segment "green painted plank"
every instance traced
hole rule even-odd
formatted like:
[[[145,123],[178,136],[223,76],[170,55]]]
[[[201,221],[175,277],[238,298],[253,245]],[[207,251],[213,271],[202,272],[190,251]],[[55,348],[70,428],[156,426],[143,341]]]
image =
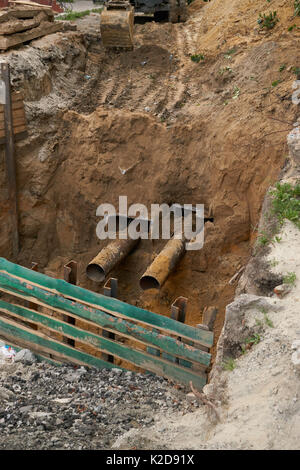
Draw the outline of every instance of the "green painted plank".
[[[213,333],[209,331],[201,330],[185,324],[176,321],[169,318],[128,304],[116,299],[92,292],[77,286],[68,283],[62,280],[55,279],[10,262],[3,258],[0,258],[0,271],[4,271],[15,276],[26,279],[31,282],[37,284],[46,289],[52,290],[59,294],[63,294],[65,297],[75,299],[101,309],[106,309],[111,313],[131,319],[168,332],[172,334],[189,339],[208,347],[213,346]]]
[[[160,355],[160,350],[156,348],[151,347],[147,347],[147,352],[152,355],[159,357]],[[152,330],[154,333],[158,333],[159,335],[160,331],[156,329],[152,329]]]
[[[93,322],[105,329],[109,330],[112,329],[143,342],[149,343],[170,353],[208,366],[210,363],[211,355],[198,349],[185,344],[173,338],[156,333],[156,332],[147,330],[138,325],[133,324],[119,318],[109,315],[104,312],[68,299],[34,285],[26,283],[27,282],[0,272],[0,288],[4,289],[15,295],[21,294],[31,301],[35,298],[50,307],[56,308],[64,313],[69,312],[79,317]]]
[[[47,317],[35,311],[17,305],[13,305],[0,300],[0,310],[6,313],[14,313],[23,319],[29,320],[41,324],[67,336],[75,339],[79,341],[83,341],[93,346],[102,350],[106,353],[110,353],[135,365],[153,372],[158,375],[160,375],[188,385],[191,380],[196,387],[202,388],[206,382],[206,378],[204,374],[192,373],[180,366],[171,364],[164,360],[153,356],[141,351],[135,350],[119,343],[80,329],[67,323],[65,323],[51,317]]]
[[[10,325],[5,318],[0,318],[0,335],[2,331],[10,336],[45,347],[61,354],[67,358],[73,358],[82,362],[89,366],[93,366],[99,368],[111,368],[115,367],[122,368],[113,364],[103,361],[100,359],[83,352],[75,349],[59,342],[44,338],[25,330],[21,325],[15,323]]]

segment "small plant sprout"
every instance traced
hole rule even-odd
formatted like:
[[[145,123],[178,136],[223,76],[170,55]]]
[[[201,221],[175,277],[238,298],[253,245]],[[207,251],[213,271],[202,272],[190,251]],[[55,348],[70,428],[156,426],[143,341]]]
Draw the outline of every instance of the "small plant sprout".
[[[279,263],[280,262],[275,259],[269,261],[269,266],[274,267],[276,267]]]
[[[295,0],[294,3],[294,16],[300,16],[300,0]]]
[[[270,240],[268,236],[265,231],[262,231],[259,235],[257,240],[260,245],[264,246],[268,244]]]
[[[264,316],[265,322],[267,325],[268,326],[272,328],[274,327],[274,325],[272,321],[268,316],[267,313],[264,313]]]
[[[239,97],[240,93],[240,89],[236,86],[235,85],[233,94],[232,99],[237,99]]]
[[[205,60],[205,56],[202,54],[193,54],[195,55],[191,55],[190,57],[193,62],[200,63],[198,62],[203,61]]]
[[[259,14],[259,18],[258,18],[257,22],[260,26],[260,28],[264,28],[268,30],[273,29],[279,20],[279,19],[277,16],[277,12],[275,11],[271,12],[268,15],[264,14]]]
[[[276,87],[281,81],[279,80],[275,80],[277,81],[272,82],[272,87]]]
[[[232,371],[235,369],[236,365],[235,360],[232,358],[227,358],[223,363],[223,367],[225,370]]]
[[[263,327],[263,323],[260,319],[256,318],[255,321],[257,326],[261,328]]]
[[[251,337],[246,339],[245,342],[246,344],[255,345],[259,343],[261,339],[260,335],[257,333],[256,333]]]
[[[296,281],[297,278],[295,273],[293,272],[289,272],[283,277],[283,281],[285,284],[294,285],[295,285]]]
[[[233,54],[235,54],[237,50],[234,46],[233,48],[228,50],[224,55],[225,58],[229,60],[231,60]]]
[[[220,68],[219,73],[221,75],[222,75],[226,72],[231,73],[233,72],[232,68],[231,68],[228,66],[222,68]]]

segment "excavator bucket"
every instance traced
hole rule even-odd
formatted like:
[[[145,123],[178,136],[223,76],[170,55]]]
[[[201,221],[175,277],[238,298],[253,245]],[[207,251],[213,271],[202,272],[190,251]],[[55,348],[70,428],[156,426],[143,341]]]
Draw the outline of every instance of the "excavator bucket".
[[[101,19],[100,28],[103,45],[107,48],[118,48],[133,49],[134,7],[128,1],[112,1],[107,3],[101,15]]]

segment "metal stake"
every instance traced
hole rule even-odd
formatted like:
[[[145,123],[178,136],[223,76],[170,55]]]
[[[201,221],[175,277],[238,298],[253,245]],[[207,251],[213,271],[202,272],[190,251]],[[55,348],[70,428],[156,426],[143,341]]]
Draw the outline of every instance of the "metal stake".
[[[118,280],[115,278],[109,278],[105,284],[103,288],[103,292],[105,296],[114,297],[112,298],[117,298],[118,284]],[[115,339],[115,334],[111,332],[104,330],[102,330],[102,336],[111,339]],[[106,354],[107,353],[102,353],[102,357],[104,361],[105,360],[109,362],[114,363],[114,356]]]
[[[72,260],[65,265],[64,266],[64,280],[69,283],[76,285],[77,283],[77,262]],[[63,321],[65,321],[69,323],[70,324],[75,325],[75,319],[66,315],[63,315]],[[68,338],[64,337],[62,341],[74,347],[75,347],[75,340]]]

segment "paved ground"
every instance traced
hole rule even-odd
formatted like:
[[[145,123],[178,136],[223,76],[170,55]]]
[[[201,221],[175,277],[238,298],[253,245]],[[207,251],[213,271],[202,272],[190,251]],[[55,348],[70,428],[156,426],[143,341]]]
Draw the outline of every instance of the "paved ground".
[[[93,1],[87,0],[75,0],[74,4],[73,5],[73,11],[79,12],[99,7],[103,4],[103,2],[99,2],[95,3]]]

